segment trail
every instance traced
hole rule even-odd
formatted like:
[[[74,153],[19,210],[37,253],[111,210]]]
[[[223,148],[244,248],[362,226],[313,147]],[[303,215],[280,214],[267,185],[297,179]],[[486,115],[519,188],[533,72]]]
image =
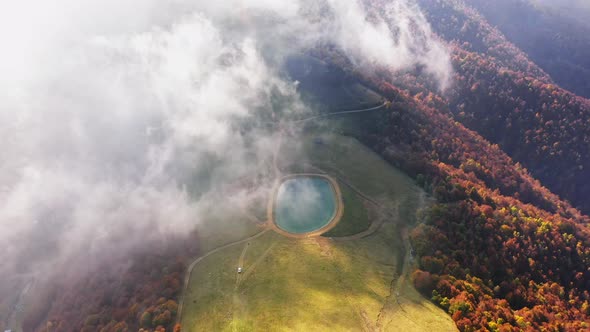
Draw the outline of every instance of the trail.
[[[241,308],[243,308],[242,302],[240,297],[238,293],[238,287],[241,282],[242,278],[242,273],[236,273],[236,281],[234,287],[234,291],[232,295],[232,303],[233,303],[231,312],[232,316],[232,321],[235,321],[237,315],[241,315],[242,311]],[[238,268],[243,266],[246,253],[250,245],[250,242],[247,242],[244,246],[239,258],[238,263]]]
[[[404,308],[403,302],[401,300],[403,297],[401,290],[406,280],[406,278],[409,272],[409,263],[411,254],[409,248],[409,238],[407,234],[407,228],[402,225],[401,238],[404,248],[404,256],[402,262],[401,272],[395,272],[390,287],[390,292],[385,300],[375,323],[377,330],[381,331],[387,328],[393,320],[393,317],[389,316],[389,318],[385,323],[384,320],[388,317],[387,313],[392,312],[397,308],[400,310],[402,315],[410,322],[414,325],[421,328],[421,326],[411,318]]]
[[[247,268],[243,274],[243,276],[240,281],[240,283],[246,280],[254,271],[256,267],[257,266],[266,258],[275,245],[276,243],[277,242],[273,242],[265,252],[257,258],[255,262]]]
[[[259,225],[263,225],[267,223],[266,222],[264,219],[264,221],[260,219],[253,214],[247,211],[242,211],[242,212],[247,219],[255,224]]]
[[[408,232],[406,227],[403,227],[401,232],[402,234],[402,240],[404,247],[405,252],[403,261],[401,274],[397,281],[395,289],[396,295],[396,300],[399,305],[399,299],[401,287],[402,287],[410,268],[411,254],[410,248],[411,246],[409,240]]]
[[[184,280],[184,284],[182,293],[179,300],[178,313],[176,318],[176,322],[179,323],[182,321],[182,313],[184,298],[187,291],[190,279],[195,266],[201,261],[205,258],[209,256],[222,250],[238,244],[253,240],[261,236],[270,230],[268,229],[264,229],[258,233],[244,239],[232,242],[214,249],[199,257],[192,262],[189,266],[186,273]]]
[[[407,276],[411,270],[414,263],[414,259],[413,248],[410,241],[408,231],[408,227],[404,226],[402,229],[402,239],[404,247],[405,252],[401,275],[396,285],[396,293],[399,294],[405,280]],[[419,196],[418,211],[422,209],[427,205],[426,194],[423,190]]]
[[[367,112],[375,111],[388,106],[390,102],[386,100],[380,105],[364,109],[352,110],[346,111],[332,112],[313,116],[301,119],[295,120],[288,120],[284,123],[293,123],[297,124],[318,119],[332,117],[342,115]],[[264,121],[263,124],[277,125],[281,123],[274,121]]]
[[[241,283],[245,281],[249,277],[256,267],[269,253],[272,249],[276,243],[273,242],[265,251],[260,257],[258,257],[254,263],[244,270],[242,274],[238,274],[234,288],[234,291],[232,295],[232,308],[231,313],[232,317],[232,321],[239,319],[245,314],[246,303],[240,295],[238,289]],[[248,248],[250,243],[248,242],[242,252],[240,256],[240,261],[239,266],[243,266],[245,254]]]
[[[371,223],[368,229],[359,233],[349,236],[333,237],[330,239],[337,241],[348,241],[357,240],[369,236],[379,230],[385,221],[387,217],[392,217],[392,214],[397,213],[399,206],[399,202],[394,208],[395,211],[387,211],[387,208],[384,207],[377,201],[364,193],[341,176],[334,174],[332,174],[337,180],[348,187],[358,195],[370,203],[377,207],[378,210],[382,215]],[[315,169],[321,173],[328,173],[318,167],[308,164],[305,165]]]
[[[343,115],[376,111],[381,109],[390,105],[390,102],[386,100],[380,105],[364,109],[344,111],[327,113],[313,116],[306,118],[295,120],[285,121],[286,124],[290,123],[297,124],[304,123],[309,121]],[[284,129],[281,122],[275,122],[272,124],[277,124],[279,125],[277,142],[273,154],[273,160],[272,162],[275,175],[275,179],[280,179],[280,170],[278,166],[278,157],[283,137]]]
[[[8,320],[10,326],[12,326],[12,331],[19,332],[23,331],[21,322],[22,318],[25,308],[25,299],[27,295],[31,289],[34,285],[35,281],[34,277],[29,274],[30,280],[26,283],[18,297],[17,301],[14,306],[14,308]]]
[[[400,223],[401,231],[400,239],[403,244],[404,255],[401,263],[402,267],[397,279],[396,280],[397,271],[394,275],[391,282],[389,296],[386,298],[375,323],[376,330],[384,330],[391,322],[391,318],[383,327],[384,312],[391,310],[397,306],[410,323],[420,328],[423,327],[411,318],[404,308],[404,303],[399,300],[403,298],[401,291],[405,283],[414,262],[413,249],[409,239],[408,228],[405,224]],[[400,202],[395,206],[393,211],[385,207],[376,200],[365,194],[341,176],[333,174],[340,182],[347,186],[362,198],[376,206],[383,215],[377,220],[373,221],[367,230],[350,236],[342,237],[335,237],[330,239],[337,241],[348,241],[360,239],[368,236],[376,232],[383,224],[388,216],[392,216],[392,214],[398,212]],[[418,211],[426,206],[426,193],[422,190],[419,195]],[[307,164],[311,168],[316,170],[321,173],[327,173],[319,167]],[[395,302],[390,301],[395,298]]]
[[[346,111],[334,112],[318,115],[302,119],[290,121],[290,122],[295,123],[301,123],[318,119],[323,118],[325,118],[342,115],[358,113],[369,112],[373,111],[378,110],[387,106],[390,104],[387,100],[381,104],[381,105],[365,109],[355,110]]]
[[[379,208],[383,208],[380,203],[371,197],[365,194],[343,177],[334,173],[331,175],[334,177],[344,184],[364,199]],[[329,174],[326,171],[316,166],[307,163],[303,165],[305,166],[316,170],[320,173],[325,174]],[[334,168],[337,172],[342,172],[338,169]]]
[[[377,325],[380,329],[385,328],[391,323],[393,318],[390,318],[384,327],[382,320],[384,311],[393,309],[394,305],[388,300],[393,296],[395,299],[395,304],[406,318],[414,325],[425,330],[425,327],[420,324],[413,319],[404,308],[404,299],[403,288],[412,269],[414,264],[414,258],[413,249],[410,240],[408,230],[408,226],[403,225],[401,231],[401,238],[404,249],[404,254],[401,272],[396,282],[392,282],[390,294],[383,307],[380,313],[377,321]],[[423,190],[419,196],[418,210],[423,209],[427,204],[426,194]]]
[[[238,261],[238,265],[237,265],[239,268],[244,266],[244,261],[246,253],[250,245],[250,242],[247,242],[243,249],[241,253]],[[242,273],[237,273],[236,276],[236,282],[235,287],[237,288],[241,280]]]
[[[390,212],[386,212],[380,211],[382,215],[372,222],[368,229],[359,233],[353,235],[347,236],[335,237],[331,239],[339,241],[349,241],[361,239],[371,235],[380,229],[385,222],[387,217],[391,215]],[[398,208],[397,204],[395,208],[396,209]]]

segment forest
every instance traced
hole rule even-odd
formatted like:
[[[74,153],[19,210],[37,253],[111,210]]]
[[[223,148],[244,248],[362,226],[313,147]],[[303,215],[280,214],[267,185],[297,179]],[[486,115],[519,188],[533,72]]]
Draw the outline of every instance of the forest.
[[[390,161],[415,176],[417,182],[434,195],[438,203],[429,213],[428,223],[417,226],[411,236],[420,260],[420,269],[414,272],[413,279],[416,287],[450,313],[461,331],[485,329],[492,331],[546,330],[551,331],[577,331],[587,329],[590,318],[590,241],[589,218],[550,192],[498,148],[456,122],[385,82],[381,84],[382,93],[398,99],[407,98],[405,102],[395,103],[381,132],[365,137],[366,141]]]
[[[392,101],[388,112],[367,126],[361,139],[391,163],[404,170],[437,199],[438,204],[429,212],[428,222],[417,227],[411,236],[420,260],[420,268],[412,274],[416,288],[450,314],[461,331],[489,330],[494,331],[578,331],[587,329],[590,318],[590,219],[569,203],[553,193],[532,176],[526,168],[503,151],[501,145],[491,143],[475,131],[464,126],[450,110],[449,100],[432,91],[430,82],[413,73],[405,73],[390,80],[381,73],[369,74],[355,71],[337,51],[325,49],[318,55],[335,62]],[[584,104],[586,100],[562,91],[569,102]],[[454,53],[480,60],[477,54],[456,49]],[[472,68],[478,72],[484,72],[487,64],[475,61]],[[518,145],[521,149],[533,147],[535,143]],[[560,175],[561,180],[576,181]],[[543,89],[538,80],[535,89]],[[500,81],[498,77],[487,78]],[[575,137],[584,135],[584,130]]]
[[[437,36],[448,43],[454,74],[448,91],[440,91],[435,82],[419,69],[404,72],[360,71],[330,44],[309,50],[310,54],[343,69],[347,75],[378,92],[392,102],[378,119],[364,127],[359,139],[389,162],[404,171],[436,199],[436,203],[427,213],[426,222],[415,227],[410,235],[420,266],[412,275],[413,284],[425,296],[449,313],[461,331],[590,331],[590,200],[590,101],[582,96],[590,96],[590,59],[587,28],[582,25],[567,26],[554,15],[536,11],[521,1],[500,1],[418,0]],[[185,238],[145,246],[155,250],[136,252],[129,261],[111,263],[118,267],[101,269],[74,282],[68,280],[44,286],[43,300],[28,311],[24,324],[27,331],[180,331],[175,321],[184,273],[190,258],[197,255],[198,234],[191,234]],[[562,47],[568,57],[562,58],[526,41],[539,37],[544,47]],[[530,28],[530,20],[540,19],[550,31]],[[499,12],[511,14],[501,22]]]
[[[197,255],[198,234],[194,233],[184,237],[173,239],[161,239],[140,250],[136,250],[127,261],[115,261],[93,269],[92,273],[74,278],[67,278],[41,285],[36,301],[27,310],[23,325],[24,330],[45,332],[56,331],[98,331],[105,332],[150,331],[158,332],[177,331],[181,328],[175,325],[178,304],[188,260]]]
[[[590,98],[590,25],[587,18],[590,13],[588,3],[567,0],[563,1],[509,0],[500,0],[492,2],[481,0],[469,0],[468,3],[481,13],[490,23],[496,26],[509,40],[528,54],[531,59],[548,73],[559,85],[568,90],[583,97]],[[558,6],[563,5],[563,10]]]
[[[513,159],[521,164],[554,193],[569,201],[586,214],[590,212],[590,203],[585,199],[590,193],[590,169],[590,101],[563,88],[543,69],[525,53],[507,39],[498,28],[493,27],[479,12],[464,2],[451,0],[420,0],[422,5],[435,32],[449,43],[452,53],[452,62],[454,71],[453,84],[449,91],[441,94],[429,87],[424,78],[411,74],[401,75],[396,83],[431,106],[451,114],[455,119],[497,145]],[[573,42],[570,47],[579,45]],[[543,45],[554,45],[548,42]]]

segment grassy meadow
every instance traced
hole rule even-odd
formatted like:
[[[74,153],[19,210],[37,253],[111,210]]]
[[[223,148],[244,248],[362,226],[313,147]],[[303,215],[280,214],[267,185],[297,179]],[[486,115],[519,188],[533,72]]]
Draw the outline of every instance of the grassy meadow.
[[[388,164],[353,138],[326,132],[308,133],[302,141],[288,140],[281,149],[280,166],[282,170],[297,171],[322,170],[339,179],[345,203],[342,223],[325,236],[298,240],[284,237],[271,231],[249,242],[237,244],[206,257],[195,267],[185,299],[181,323],[184,331],[455,331],[455,325],[449,316],[415,291],[408,279],[404,264],[405,251],[400,229],[405,225],[414,223],[417,210],[424,204],[421,191],[410,178]],[[378,229],[367,237],[339,240],[338,236],[348,236],[365,230],[378,218],[383,218]],[[379,204],[379,217],[372,209],[367,197]],[[255,232],[258,226],[246,226],[243,237]],[[225,236],[210,235],[220,244],[231,242],[222,240]],[[226,233],[225,225],[208,231]],[[241,274],[236,273],[238,265],[244,269]]]

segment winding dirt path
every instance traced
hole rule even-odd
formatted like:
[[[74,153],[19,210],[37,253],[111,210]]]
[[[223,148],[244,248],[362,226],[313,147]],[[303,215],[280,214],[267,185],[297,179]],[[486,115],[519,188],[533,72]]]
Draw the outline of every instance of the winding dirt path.
[[[273,242],[265,251],[264,253],[257,258],[255,262],[246,269],[240,281],[240,283],[245,281],[254,271],[257,266],[266,258],[273,248],[277,242]]]
[[[334,174],[332,176],[336,178],[339,182],[345,185],[366,201],[374,205],[377,209],[381,215],[376,220],[372,221],[368,229],[359,233],[349,236],[331,237],[332,240],[341,241],[346,241],[357,240],[368,236],[374,233],[381,228],[387,216],[391,216],[396,212],[391,211],[385,211],[388,210],[384,207],[377,201],[364,193],[341,176]],[[327,172],[320,168],[316,166],[309,164],[305,165],[313,169],[314,169],[323,174],[328,174]],[[397,213],[398,206],[397,204],[394,208]]]
[[[249,237],[229,243],[225,245],[216,248],[199,257],[192,262],[189,266],[186,273],[184,280],[183,290],[179,300],[178,313],[176,318],[176,322],[179,323],[182,321],[182,312],[185,294],[186,294],[191,276],[195,266],[205,258],[224,249],[228,248],[235,245],[256,239],[264,234],[269,231],[269,229],[265,229]]]
[[[349,114],[369,112],[378,110],[385,107],[389,105],[391,103],[388,101],[384,101],[381,105],[369,108],[357,110],[344,111],[327,113],[314,116],[302,119],[290,121],[293,123],[301,123],[318,119],[321,119],[336,116]]]
[[[243,269],[245,257],[247,251],[250,245],[250,242],[247,242],[244,247],[240,255],[238,262],[238,268],[242,268]],[[235,287],[237,288],[239,285],[241,281],[242,277],[242,273],[237,273],[236,276],[236,282]]]
[[[397,307],[407,319],[411,323],[419,328],[426,330],[427,328],[416,321],[408,314],[404,307],[407,300],[403,293],[404,284],[408,282],[409,275],[415,264],[413,249],[409,236],[409,229],[407,225],[402,225],[400,236],[404,247],[404,255],[402,263],[402,268],[396,281],[392,282],[390,294],[381,311],[390,310]],[[419,197],[418,210],[423,208],[428,204],[426,196],[426,192],[422,191]],[[382,314],[380,313],[377,321],[377,325],[379,329],[389,326],[392,322],[392,318],[389,319],[383,327]],[[395,302],[390,301],[391,298],[395,298]]]

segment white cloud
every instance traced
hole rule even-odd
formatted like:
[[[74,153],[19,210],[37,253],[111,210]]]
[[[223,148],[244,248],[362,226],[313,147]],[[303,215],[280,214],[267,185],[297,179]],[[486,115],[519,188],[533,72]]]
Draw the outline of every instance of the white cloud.
[[[56,262],[70,262],[81,255],[124,251],[152,235],[187,232],[197,222],[214,189],[258,170],[273,151],[273,138],[262,130],[242,128],[244,121],[272,112],[277,96],[282,100],[281,108],[294,111],[302,109],[294,85],[280,72],[283,56],[299,52],[320,42],[336,44],[359,66],[397,70],[422,65],[442,82],[447,81],[448,71],[444,49],[432,37],[426,21],[416,8],[402,1],[370,14],[360,2],[298,0],[285,3],[272,0],[199,2],[177,1],[84,1],[63,0],[51,2],[25,1],[0,4],[0,38],[3,42],[0,89],[0,134],[3,138],[0,159],[0,237],[11,243],[10,249],[0,252],[0,267],[7,271],[15,260],[30,259],[31,263],[52,265]],[[190,196],[186,187],[198,187],[204,196]],[[122,233],[128,235],[124,241],[112,242]],[[187,183],[188,178],[202,179],[200,183]]]

